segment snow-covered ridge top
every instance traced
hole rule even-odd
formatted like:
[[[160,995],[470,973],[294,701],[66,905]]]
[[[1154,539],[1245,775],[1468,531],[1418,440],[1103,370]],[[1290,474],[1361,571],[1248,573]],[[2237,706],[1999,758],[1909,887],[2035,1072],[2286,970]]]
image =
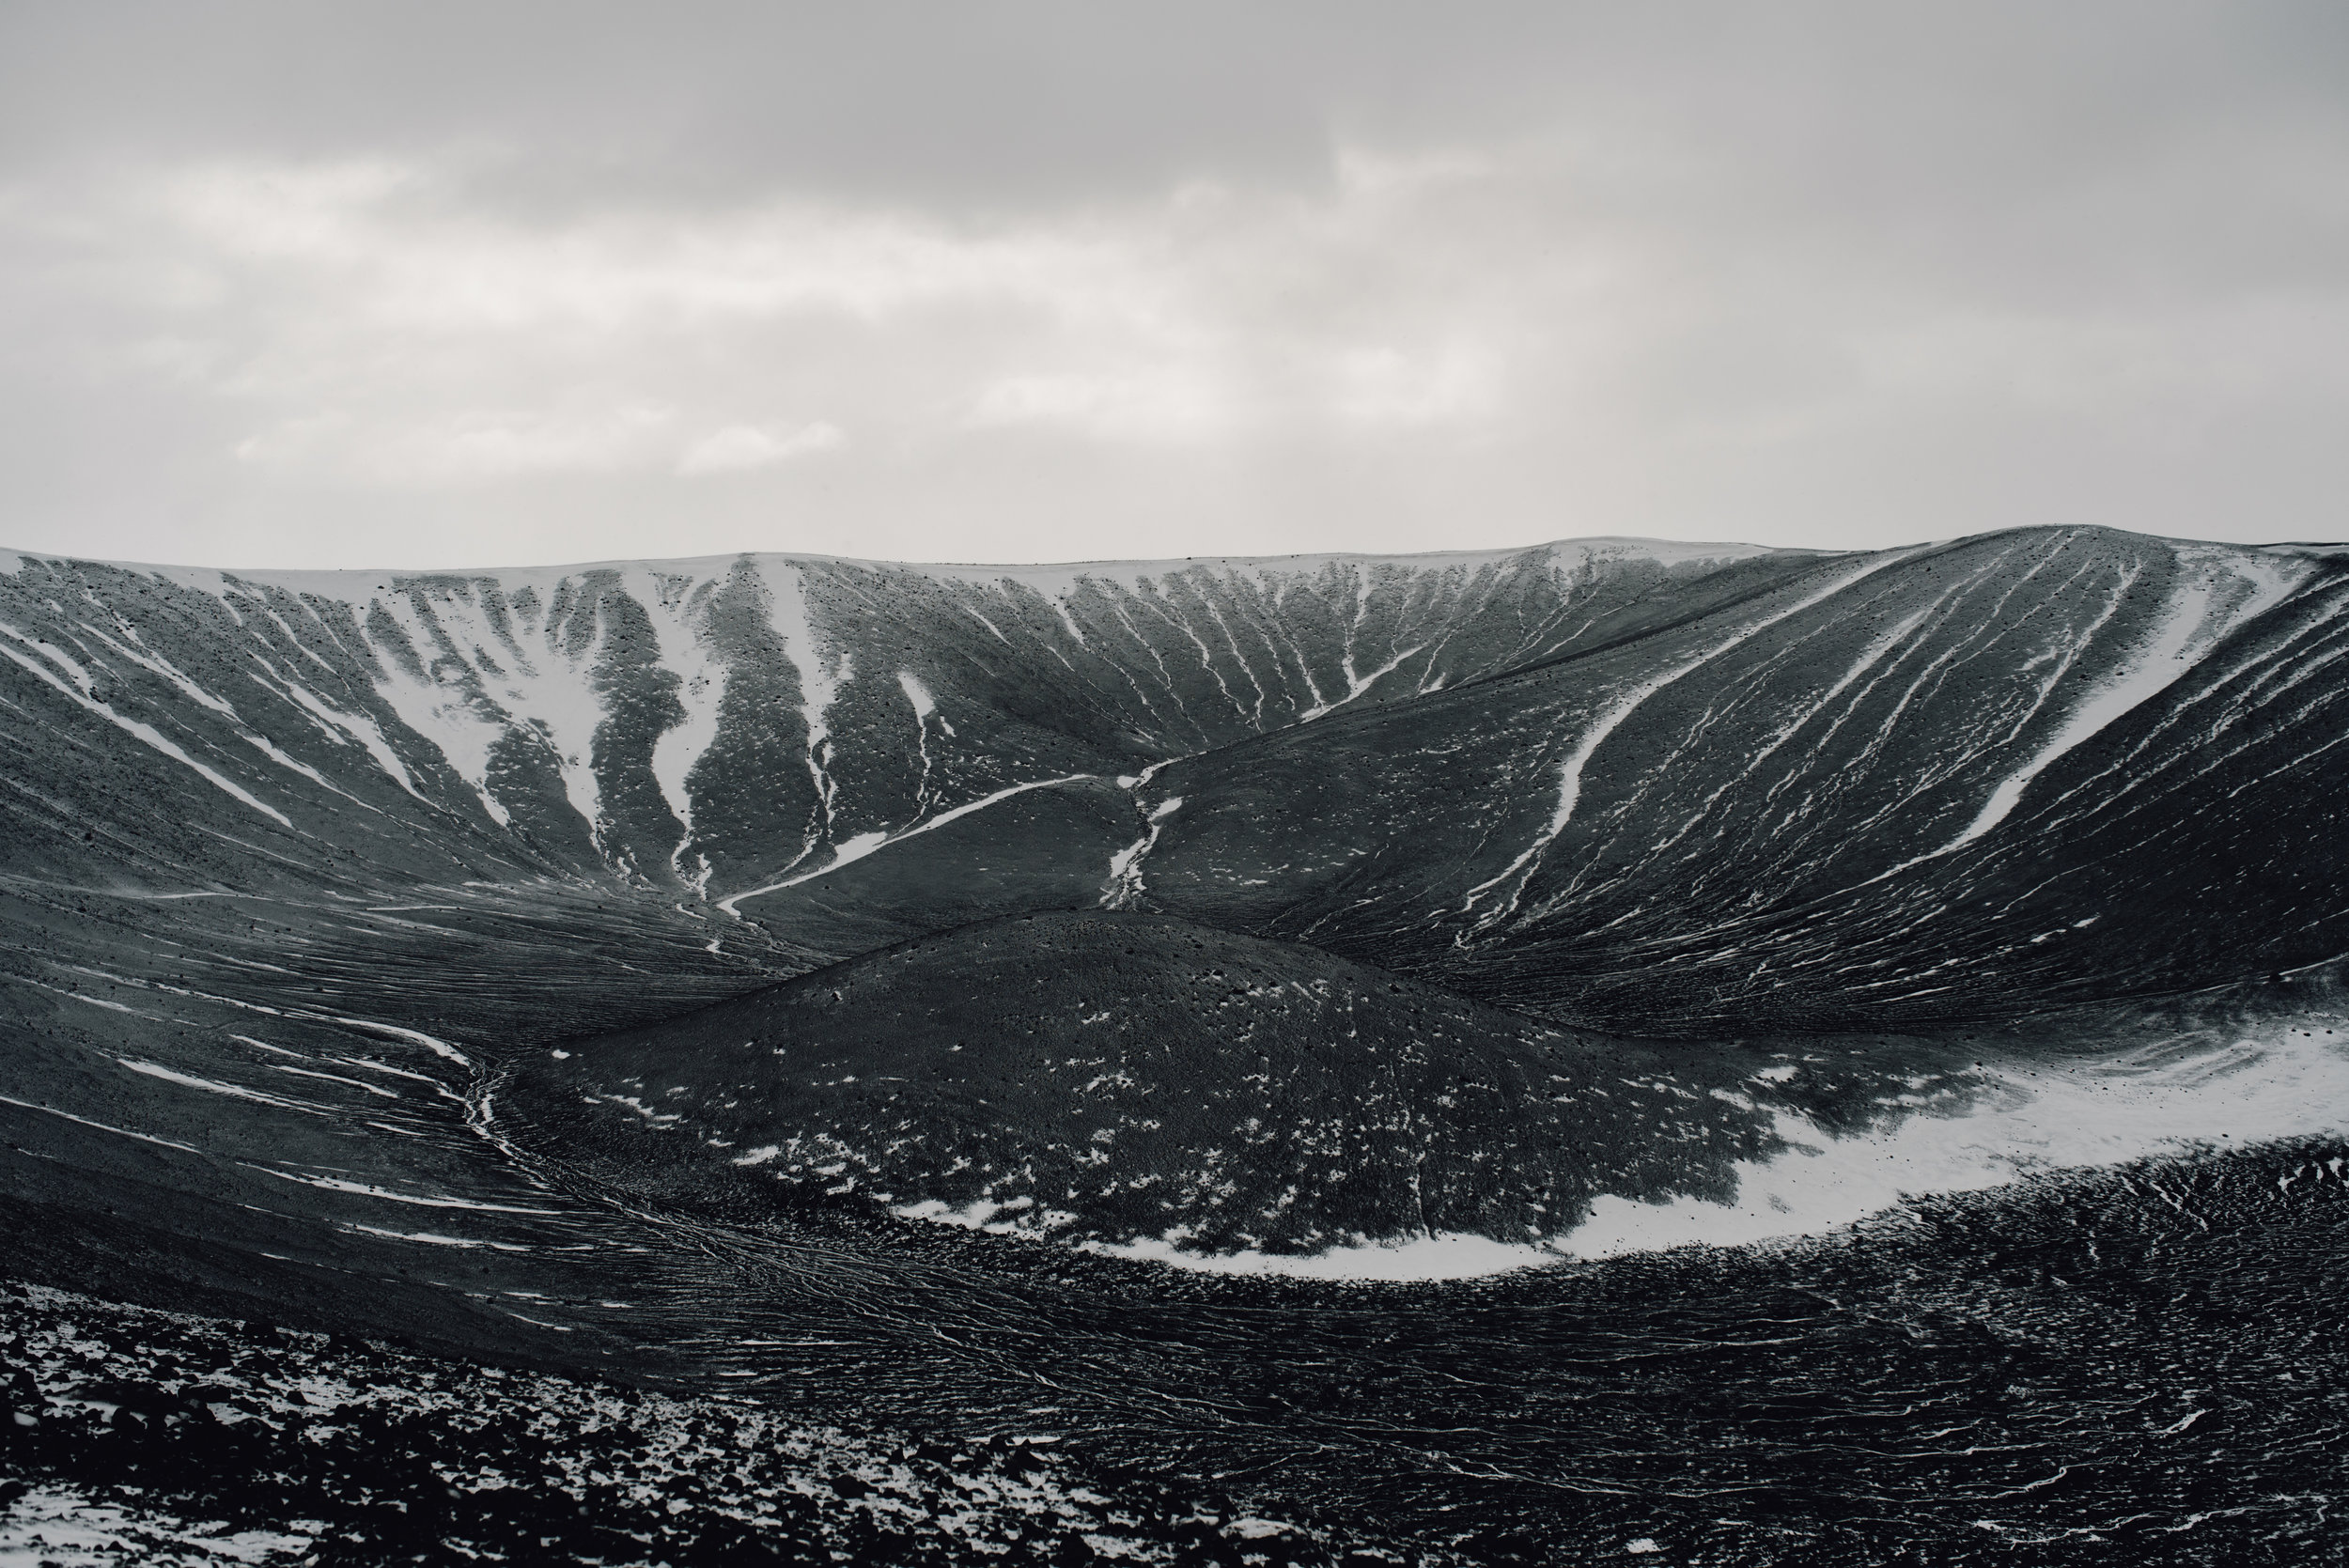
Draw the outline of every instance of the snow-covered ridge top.
[[[224,577],[341,598],[360,582],[386,590],[396,582],[440,578],[552,582],[582,572],[617,570],[657,571],[698,579],[720,575],[740,562],[842,567],[917,572],[965,581],[998,582],[1007,578],[1042,587],[1090,576],[1159,575],[1204,567],[1215,572],[1309,572],[1329,565],[1392,564],[1421,570],[1487,565],[1523,557],[1568,551],[1588,557],[1645,560],[1660,564],[1746,559],[1768,555],[1825,556],[1839,553],[1728,542],[1697,542],[1610,536],[1565,539],[1497,549],[1393,553],[1342,551],[1281,555],[1101,559],[1054,563],[929,563],[891,561],[798,551],[745,551],[689,557],[649,558],[527,566],[433,568],[242,569],[151,563],[104,561],[96,563],[214,592]],[[67,553],[0,549],[0,571],[14,573],[29,559],[89,560]]]
[[[466,567],[241,568],[104,560],[60,551],[26,551],[0,545],[0,574],[14,575],[29,560],[71,560],[132,571],[216,594],[226,578],[343,598],[364,581],[374,591],[389,590],[396,581],[492,579],[511,585],[553,584],[577,574],[598,571],[660,572],[704,582],[743,563],[912,571],[958,582],[999,582],[1008,579],[1041,590],[1066,589],[1084,578],[1159,576],[1202,568],[1217,574],[1311,573],[1330,566],[1392,565],[1415,570],[1470,568],[1528,557],[1565,553],[1588,559],[1640,560],[1664,566],[1753,559],[1769,555],[1828,558],[1869,553],[1722,541],[1688,541],[1631,536],[1588,536],[1501,548],[1409,552],[1332,551],[1252,556],[1111,557],[1044,563],[910,562],[788,551]],[[2349,553],[2349,542],[2301,541],[2241,544],[2162,536],[2135,536],[2209,556],[2328,557]],[[1930,548],[1961,542],[1967,536],[1900,548]],[[2127,529],[2097,529],[2098,533],[2128,535]]]

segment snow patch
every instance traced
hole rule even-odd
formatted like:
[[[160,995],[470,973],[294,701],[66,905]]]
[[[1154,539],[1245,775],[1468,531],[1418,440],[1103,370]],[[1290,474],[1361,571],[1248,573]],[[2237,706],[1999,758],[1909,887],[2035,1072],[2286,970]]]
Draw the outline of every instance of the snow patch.
[[[658,642],[658,662],[679,678],[675,693],[685,716],[655,739],[650,766],[665,802],[685,831],[671,855],[671,867],[689,881],[695,880],[677,860],[692,837],[693,820],[688,780],[692,768],[717,737],[719,706],[728,673],[689,613],[694,597],[675,576],[664,581],[651,570],[640,568],[627,575],[629,592],[645,611]]]
[[[413,1205],[490,1212],[549,1216],[559,1214],[557,1210],[494,1203],[445,1195],[405,1193],[380,1187],[327,1176],[288,1172],[241,1161],[243,1168],[284,1180],[334,1192],[376,1198]]]
[[[1583,1224],[1555,1241],[1561,1250],[1582,1259],[1698,1244],[1725,1246],[1836,1231],[1892,1206],[1903,1196],[1983,1190],[2056,1170],[2108,1167],[2222,1143],[2229,1146],[2349,1131],[2349,1035],[2337,1044],[2279,1027],[2264,1035],[2184,1055],[2165,1046],[2147,1046],[2096,1063],[1987,1071],[1988,1094],[1971,1110],[1953,1115],[1916,1114],[1880,1131],[1840,1139],[1799,1116],[1780,1112],[1778,1132],[1792,1147],[1768,1158],[1738,1164],[1738,1198],[1725,1204],[1683,1196],[1661,1203],[1601,1197]]]
[[[1017,784],[938,815],[894,836],[879,831],[859,835],[838,846],[833,860],[825,866],[718,900],[718,908],[736,914],[739,901],[792,887],[827,875],[886,846],[918,836],[1015,796],[1034,790],[1092,779],[1098,775],[1079,773]]]
[[[2260,560],[2257,572],[2233,579],[2214,556],[2181,553],[2182,565],[2203,575],[2182,582],[2155,628],[2112,675],[2082,699],[2028,762],[2000,781],[1970,825],[1939,852],[1945,855],[1984,835],[2011,814],[2030,784],[2051,765],[2178,681],[2228,633],[2273,605],[2306,579],[2306,566],[2295,571],[2285,564]],[[2073,654],[2083,653],[2095,633],[2117,611],[2138,574],[2130,572],[2110,590],[2111,601]]]
[[[146,723],[124,717],[90,694],[90,680],[78,664],[60,652],[42,647],[40,654],[74,675],[79,684],[71,684],[36,660],[0,643],[0,652],[77,705],[104,719],[163,754],[194,771],[222,791],[289,829],[295,828],[292,820],[190,754]],[[11,628],[0,625],[0,631],[31,648],[38,644]]]
[[[1494,889],[1523,875],[1530,877],[1542,857],[1572,819],[1578,805],[1582,771],[1600,745],[1651,697],[1772,627],[1820,603],[1870,576],[1918,554],[1928,546],[1874,555],[1854,569],[1839,573],[1825,585],[1780,610],[1746,625],[1729,636],[1622,694],[1587,725],[1560,768],[1559,798],[1548,824],[1501,873],[1470,890],[1461,908],[1465,912]],[[1514,910],[1524,887],[1521,881],[1509,899],[1484,917],[1479,925],[1488,925]]]

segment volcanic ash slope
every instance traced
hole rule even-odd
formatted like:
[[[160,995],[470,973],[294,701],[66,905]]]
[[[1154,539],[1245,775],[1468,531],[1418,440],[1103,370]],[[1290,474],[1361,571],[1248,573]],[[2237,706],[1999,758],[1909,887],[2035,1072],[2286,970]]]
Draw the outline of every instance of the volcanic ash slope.
[[[799,1192],[880,1203],[906,1214],[1112,1245],[1161,1240],[1192,1253],[1300,1253],[1371,1241],[1467,1234],[1522,1243],[1569,1230],[1596,1196],[1730,1195],[1733,1163],[1777,1148],[1761,1062],[1733,1047],[1654,1046],[1562,1030],[1299,945],[1246,938],[1158,916],[1107,911],[1011,917],[915,940],[661,1023],[564,1044],[515,1084],[528,1115],[637,1168],[725,1163],[774,1176]]]

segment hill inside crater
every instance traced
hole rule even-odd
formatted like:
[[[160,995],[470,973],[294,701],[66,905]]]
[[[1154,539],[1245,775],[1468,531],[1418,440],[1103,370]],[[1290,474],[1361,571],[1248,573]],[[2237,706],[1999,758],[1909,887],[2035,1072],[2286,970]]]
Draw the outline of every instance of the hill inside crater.
[[[1733,1163],[1778,1149],[1772,1101],[1865,1098],[1885,1087],[1885,1068],[1791,1067],[1759,1048],[1643,1042],[1558,1028],[1321,952],[1145,914],[1094,911],[1003,918],[922,939],[659,1023],[563,1044],[525,1069],[518,1085],[527,1115],[628,1162],[732,1164],[809,1193],[861,1197],[908,1214],[1111,1245],[1159,1241],[1189,1252],[1311,1252],[1336,1246],[1460,1234],[1526,1243],[1569,1231],[1596,1196],[1730,1195]]]

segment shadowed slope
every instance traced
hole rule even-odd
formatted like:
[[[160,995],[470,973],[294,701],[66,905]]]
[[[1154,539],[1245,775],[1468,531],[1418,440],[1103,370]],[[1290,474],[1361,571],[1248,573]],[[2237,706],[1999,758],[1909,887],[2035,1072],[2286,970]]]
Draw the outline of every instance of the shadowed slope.
[[[1820,564],[1782,588],[1615,647],[1168,766],[1139,794],[1150,837],[1130,863],[1124,903],[1316,944],[1477,995],[1638,1032],[1893,1027],[2219,983],[2324,959],[2349,947],[2349,851],[2336,828],[2349,800],[2349,563],[2321,550],[2228,551],[2093,530],[2036,531]]]
[[[2151,1008],[2046,1012],[2050,999],[2229,978],[2337,944],[2343,574],[2325,550],[2229,551],[2075,530],[1852,558],[1582,546],[1481,556],[994,571],[761,559],[407,578],[230,576],[0,558],[0,1271],[237,1318],[275,1317],[793,1407],[808,1423],[1056,1436],[1144,1474],[1231,1478],[1230,1535],[1167,1533],[1179,1560],[1235,1556],[1266,1499],[1314,1502],[1490,1560],[1617,1557],[1640,1541],[1724,1560],[2003,1560],[2039,1541],[2295,1564],[2322,1554],[2338,1424],[2321,1330],[2338,1296],[2345,1020],[2330,976],[2299,972]],[[1408,1274],[1423,1258],[1318,1246],[1459,1234],[1647,1255],[1455,1287],[1224,1279],[895,1218],[886,1205],[1055,1236],[1281,1253],[1302,1272]],[[427,1549],[453,1530],[440,1459],[357,1479]],[[1793,1025],[1942,1011],[2030,1015],[1937,1037],[1794,1035]],[[1494,997],[1747,1042],[1630,1044],[1463,999]],[[610,1498],[506,1470],[517,1518],[610,1523]],[[809,971],[910,933],[1103,898],[1171,908],[1004,919]],[[191,1451],[114,1423],[86,1451],[160,1463]],[[790,1556],[797,1538],[739,1515],[722,1551]],[[1817,1233],[1876,1214],[1833,1242],[1783,1249],[1652,1249]],[[307,1470],[332,1421],[272,1448]],[[729,1504],[687,1485],[677,1529]],[[1477,1269],[1544,1256],[1486,1242]]]
[[[1407,558],[1322,557],[1027,567],[918,567],[802,557],[756,556],[459,574],[221,572],[0,555],[0,743],[11,760],[0,823],[20,845],[98,831],[159,800],[261,875],[272,859],[367,853],[403,873],[499,877],[557,869],[717,898],[811,871],[1017,785],[1080,773],[1112,778],[1264,732],[1506,671],[1759,591],[1813,559],[1806,552],[1591,540],[1519,551]]]

